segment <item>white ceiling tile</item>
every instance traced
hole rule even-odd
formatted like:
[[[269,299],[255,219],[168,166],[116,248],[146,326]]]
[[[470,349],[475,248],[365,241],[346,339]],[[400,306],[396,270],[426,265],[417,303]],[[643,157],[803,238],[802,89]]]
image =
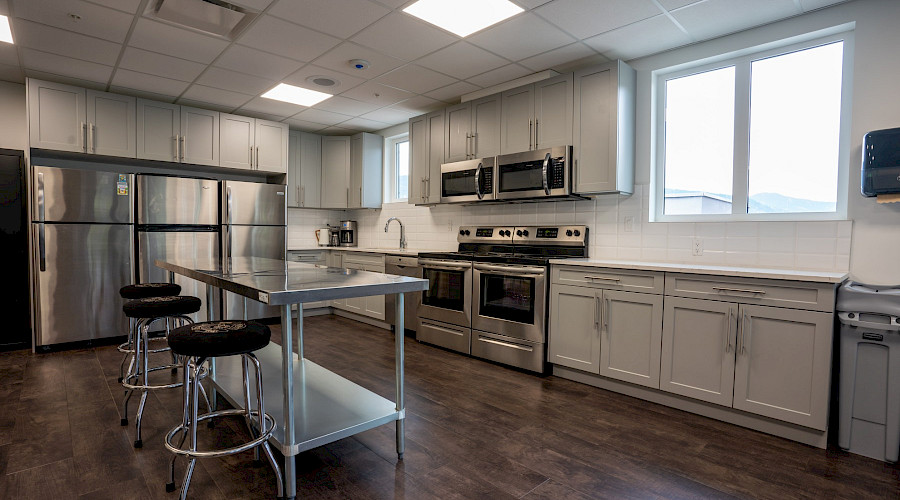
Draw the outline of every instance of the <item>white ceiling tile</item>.
[[[133,19],[133,15],[82,1],[78,0],[13,0],[13,5],[16,17],[51,26],[119,43],[124,42],[130,28]],[[79,19],[72,17],[79,15]]]
[[[414,93],[424,93],[449,85],[457,80],[450,77],[420,66],[411,64],[399,68],[377,78],[378,82],[394,87],[410,91]]]
[[[17,49],[16,45],[5,43],[0,43],[0,64],[4,64],[8,65],[17,66],[19,65],[19,61]]]
[[[241,106],[251,100],[254,96],[196,84],[186,90],[181,97],[187,99],[218,105],[232,110]]]
[[[382,122],[360,118],[356,117],[341,123],[341,127],[345,127],[367,132],[372,132],[386,128],[390,126],[390,124]]]
[[[324,135],[341,135],[343,136],[355,134],[357,132],[353,129],[341,127],[331,126],[319,131],[318,133]]]
[[[290,128],[310,132],[315,132],[321,130],[326,127],[320,124],[292,118],[289,118],[283,121],[288,124]]]
[[[17,45],[56,54],[107,65],[114,65],[118,57],[120,45],[115,43],[35,23],[13,17],[13,24]]]
[[[595,51],[581,43],[574,43],[521,61],[518,63],[536,72],[551,68],[557,67],[574,61],[595,55]]]
[[[163,102],[172,103],[176,100],[176,96],[165,95],[149,91],[136,90],[128,88],[120,87],[114,85],[109,87],[109,91],[115,93],[143,98]]]
[[[461,41],[424,57],[415,62],[420,65],[460,79],[465,79],[509,63],[506,60],[471,44]]]
[[[461,95],[476,91],[480,88],[468,82],[460,81],[443,88],[427,93],[426,96],[448,103],[458,103]]]
[[[657,53],[676,47],[691,43],[692,39],[680,29],[665,15],[660,15],[643,21],[587,39],[584,43],[612,59],[622,59],[626,60]]]
[[[365,78],[372,78],[405,64],[403,60],[384,55],[369,48],[349,42],[345,42],[315,60],[316,65],[343,73]],[[362,59],[370,62],[370,67],[365,70],[358,70],[351,66],[349,60]]]
[[[239,43],[261,50],[300,61],[311,61],[339,43],[339,39],[309,29],[268,15],[263,15],[238,39]]]
[[[301,87],[333,94],[338,94],[353,88],[366,81],[362,78],[343,74],[313,65],[306,65],[290,75],[282,79],[282,82]],[[338,83],[330,87],[322,87],[307,81],[308,77],[323,76],[332,79]]]
[[[189,99],[179,98],[176,103],[180,105],[207,109],[226,113],[230,113],[237,107],[235,106],[220,105],[204,101],[200,101]]]
[[[310,108],[299,113],[291,117],[292,118],[303,120],[316,123],[320,123],[324,125],[337,125],[354,117],[319,109]]]
[[[144,18],[140,18],[137,23],[128,43],[132,46],[164,54],[169,54],[181,58],[208,64],[212,62],[229,44],[224,40],[214,38]]]
[[[690,36],[697,40],[708,39],[739,31],[764,24],[793,15],[801,13],[792,0],[757,0],[749,3],[741,0],[708,0],[673,11],[672,15],[687,31]],[[715,19],[714,23],[709,21]]]
[[[533,72],[516,64],[511,64],[467,79],[468,82],[481,87],[489,87],[531,74]]]
[[[469,41],[474,44],[512,60],[519,60],[572,43],[575,39],[547,22],[530,13],[522,13],[496,26],[487,29],[470,36]]]
[[[342,38],[346,38],[351,36],[390,12],[388,8],[367,0],[279,0],[267,13],[271,15]]]
[[[21,69],[17,66],[2,64],[0,64],[0,80],[11,82],[20,83],[24,83],[24,74]]]
[[[848,1],[849,0],[800,0],[801,7],[805,13],[807,12],[825,7]]]
[[[354,42],[377,50],[391,56],[406,60],[411,61],[450,44],[459,38],[404,13],[396,12],[379,20],[352,38]]]
[[[113,77],[112,84],[119,87],[161,94],[171,96],[178,96],[188,87],[189,83],[148,74],[122,69],[117,69]]]
[[[107,7],[116,9],[131,13],[136,13],[140,5],[142,0],[90,0],[94,3],[106,6]]]
[[[229,3],[240,6],[249,8],[258,11],[262,11],[271,4],[274,0],[230,0]]]
[[[303,110],[307,109],[306,107],[290,103],[259,97],[257,97],[244,105],[236,112],[240,115],[242,110],[252,111],[269,114],[282,117],[292,116]]]
[[[240,45],[234,44],[223,52],[215,62],[215,66],[254,75],[271,80],[278,80],[300,68],[302,63],[286,58]]]
[[[255,118],[258,118],[270,121],[279,122],[283,121],[285,118],[281,116],[253,111],[244,110],[239,112],[244,116],[247,116]]]
[[[127,47],[119,64],[120,68],[128,69],[173,79],[190,82],[197,78],[207,66],[199,63],[139,49],[132,47]]]
[[[348,98],[340,95],[336,95],[317,104],[312,108],[325,110],[352,116],[357,116],[378,109],[380,105],[370,103]]]
[[[370,81],[369,81],[341,94],[350,98],[384,106],[390,105],[412,97],[413,94],[402,90],[389,87]],[[378,118],[371,118],[376,120]]]
[[[658,0],[662,7],[669,11],[702,1],[706,0]]]
[[[413,112],[414,116],[436,110],[446,106],[444,103],[440,101],[424,96],[417,96],[390,106],[391,108]]]
[[[576,37],[582,39],[620,27],[661,13],[659,8],[650,0],[556,0],[534,10],[537,14]]]
[[[113,67],[102,65],[85,61],[81,61],[54,54],[32,50],[27,48],[22,48],[21,50],[24,66],[30,69],[104,84],[108,83]]]
[[[387,107],[362,115],[361,118],[378,121],[392,125],[407,121],[411,118],[419,115],[420,113],[404,109],[399,109],[391,107]]]
[[[254,76],[214,67],[209,67],[196,81],[196,83],[208,86],[245,94],[258,95],[274,87],[277,83],[276,81],[259,78]]]

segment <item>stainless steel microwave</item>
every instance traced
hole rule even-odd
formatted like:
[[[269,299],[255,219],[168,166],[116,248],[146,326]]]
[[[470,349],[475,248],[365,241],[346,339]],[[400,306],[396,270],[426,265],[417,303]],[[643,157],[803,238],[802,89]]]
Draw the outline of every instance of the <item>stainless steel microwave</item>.
[[[581,198],[572,194],[572,146],[560,146],[551,148],[498,156],[495,176],[495,199],[500,200],[513,200],[551,198]]]
[[[442,164],[441,169],[441,203],[465,203],[495,200],[494,180],[495,166],[495,156],[486,158],[462,161],[452,163]]]

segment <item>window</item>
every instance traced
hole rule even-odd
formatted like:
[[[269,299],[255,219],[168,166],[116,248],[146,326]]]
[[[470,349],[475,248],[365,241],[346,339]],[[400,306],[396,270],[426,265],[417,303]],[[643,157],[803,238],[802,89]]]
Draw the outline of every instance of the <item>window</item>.
[[[847,33],[827,38],[657,75],[657,173],[655,178],[654,221],[696,220],[798,220],[840,218],[846,216],[847,136],[848,107],[841,99],[848,59]]]
[[[385,202],[406,202],[408,198],[409,154],[409,141],[408,134],[403,134],[398,136],[390,137],[385,140],[385,164],[387,168],[385,170]]]

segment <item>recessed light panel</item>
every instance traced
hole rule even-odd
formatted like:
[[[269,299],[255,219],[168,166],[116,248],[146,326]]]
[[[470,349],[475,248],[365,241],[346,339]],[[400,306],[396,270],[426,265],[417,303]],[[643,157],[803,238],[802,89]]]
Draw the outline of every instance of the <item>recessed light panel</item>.
[[[0,41],[12,44],[14,43],[9,23],[8,17],[0,14]]]
[[[523,9],[508,0],[420,0],[404,9],[405,12],[453,33],[463,37],[500,22],[523,11]]]
[[[281,83],[261,96],[261,97],[300,105],[309,107],[333,96],[326,93]]]

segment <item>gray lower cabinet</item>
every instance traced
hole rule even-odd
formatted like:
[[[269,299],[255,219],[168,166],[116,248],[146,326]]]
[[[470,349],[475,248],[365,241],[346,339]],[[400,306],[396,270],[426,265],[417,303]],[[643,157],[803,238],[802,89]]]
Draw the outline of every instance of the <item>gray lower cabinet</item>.
[[[553,284],[551,287],[548,361],[555,364],[598,374],[600,357],[599,312],[597,305],[598,298],[602,292],[590,288]]]
[[[381,321],[385,321],[385,298],[382,294],[375,296],[370,296],[350,298],[345,299],[342,304],[334,306],[347,311]],[[380,254],[354,253],[345,253],[343,261],[343,268],[372,272],[384,273],[384,256]]]

